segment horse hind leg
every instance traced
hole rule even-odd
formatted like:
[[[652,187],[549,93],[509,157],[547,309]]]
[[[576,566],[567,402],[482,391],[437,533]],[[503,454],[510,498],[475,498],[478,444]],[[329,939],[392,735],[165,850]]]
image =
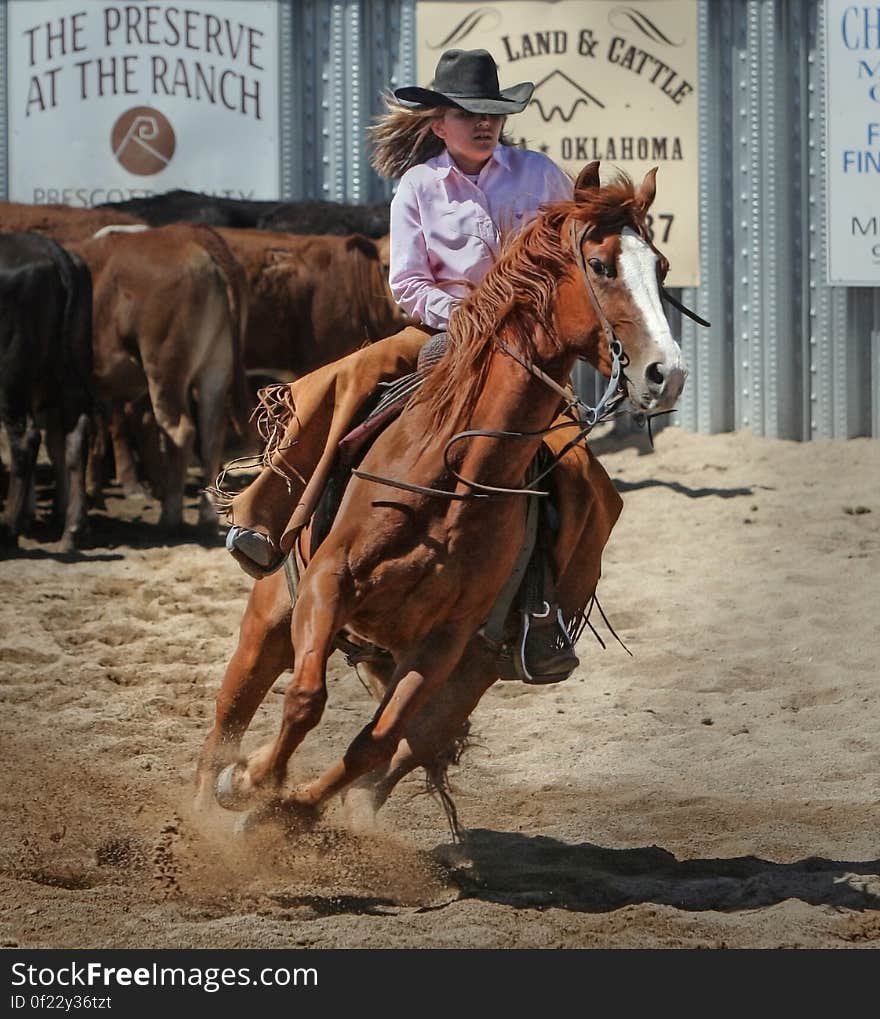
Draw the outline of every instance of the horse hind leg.
[[[429,790],[436,795],[444,809],[453,839],[460,841],[462,834],[447,778],[448,767],[457,761],[466,744],[470,716],[481,698],[497,678],[495,655],[481,639],[475,637],[468,646],[447,682],[415,715],[409,724],[391,759],[383,766],[357,780],[345,791],[344,803],[347,820],[357,830],[367,830],[375,825],[376,816],[399,782],[419,766],[425,769]]]
[[[343,757],[318,779],[298,788],[283,802],[290,810],[318,810],[324,807],[329,799],[363,776],[385,765],[393,759],[412,719],[444,683],[457,663],[467,638],[458,625],[445,624],[436,628],[397,668],[391,685],[370,723],[361,730]]]

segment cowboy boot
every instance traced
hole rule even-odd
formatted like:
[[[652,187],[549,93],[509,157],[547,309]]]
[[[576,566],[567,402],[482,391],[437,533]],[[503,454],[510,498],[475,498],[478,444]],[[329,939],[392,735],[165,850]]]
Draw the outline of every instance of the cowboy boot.
[[[554,602],[545,600],[540,613],[524,612],[522,650],[523,682],[530,684],[549,684],[563,681],[570,676],[580,663],[564,624],[559,606]]]

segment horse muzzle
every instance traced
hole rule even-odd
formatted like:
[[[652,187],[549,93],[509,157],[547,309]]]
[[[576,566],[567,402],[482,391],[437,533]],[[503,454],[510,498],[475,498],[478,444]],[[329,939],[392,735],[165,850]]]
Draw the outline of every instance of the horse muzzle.
[[[654,413],[671,410],[676,404],[683,390],[688,373],[686,367],[680,363],[651,362],[647,367],[638,383],[632,378],[628,378],[628,396],[638,411],[648,413]]]

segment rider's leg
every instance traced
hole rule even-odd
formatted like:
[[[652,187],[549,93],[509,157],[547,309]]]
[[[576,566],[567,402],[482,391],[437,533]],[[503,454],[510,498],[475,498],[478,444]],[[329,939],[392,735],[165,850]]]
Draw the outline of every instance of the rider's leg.
[[[319,368],[289,385],[293,411],[269,466],[249,486],[232,500],[227,516],[233,526],[227,536],[227,547],[247,573],[259,577],[278,567],[289,551],[297,532],[309,520],[331,469],[339,440],[347,433],[358,410],[378,385],[414,370],[420,349],[433,331],[411,326],[392,336],[362,348],[337,361]]]
[[[541,516],[536,546],[523,587],[521,611],[529,613],[522,654],[525,669],[517,672],[518,678],[540,683],[557,682],[568,677],[579,664],[565,625],[589,599],[598,583],[602,552],[621,510],[622,502],[607,474],[587,448],[582,445],[566,452],[553,474],[553,501]],[[545,442],[558,455],[572,435],[567,428],[549,434]]]

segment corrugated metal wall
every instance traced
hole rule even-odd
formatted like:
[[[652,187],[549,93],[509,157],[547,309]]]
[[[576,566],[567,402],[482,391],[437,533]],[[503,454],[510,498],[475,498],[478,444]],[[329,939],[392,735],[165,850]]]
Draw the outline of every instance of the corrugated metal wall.
[[[701,287],[680,292],[682,299],[714,323],[710,331],[673,316],[692,374],[675,421],[686,429],[709,433],[748,428],[761,435],[797,439],[880,435],[880,288],[829,287],[825,283],[824,26],[821,0],[698,0],[700,33]],[[364,129],[381,109],[381,89],[415,81],[415,0],[281,0],[281,177],[283,198],[316,197],[369,203],[390,195],[390,188],[369,169]],[[0,125],[7,130],[5,83],[0,74]],[[5,53],[5,2],[0,3],[0,44]],[[6,191],[5,144],[0,165],[0,187]],[[582,373],[581,387],[590,391],[594,384]]]
[[[713,322],[711,331],[673,317],[692,373],[675,421],[686,429],[709,433],[749,428],[760,435],[796,439],[880,434],[880,288],[833,288],[825,285],[824,30],[820,0],[699,0],[700,38],[701,288],[684,290],[681,298]],[[363,129],[380,110],[379,93],[385,85],[415,81],[415,0],[300,0],[286,4],[285,27],[290,32],[285,125],[285,196],[374,201],[389,192],[368,168]]]
[[[365,141],[365,128],[383,109],[381,91],[415,79],[415,0],[281,0],[282,62],[282,198],[320,198],[358,202],[374,202],[390,196],[392,187],[371,172]]]

